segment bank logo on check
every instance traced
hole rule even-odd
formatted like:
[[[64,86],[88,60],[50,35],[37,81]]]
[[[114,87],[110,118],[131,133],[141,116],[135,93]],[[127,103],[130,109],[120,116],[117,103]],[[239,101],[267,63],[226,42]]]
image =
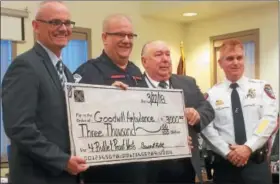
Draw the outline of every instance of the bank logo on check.
[[[85,100],[84,95],[84,91],[82,90],[74,90],[74,96],[75,102],[84,102]]]

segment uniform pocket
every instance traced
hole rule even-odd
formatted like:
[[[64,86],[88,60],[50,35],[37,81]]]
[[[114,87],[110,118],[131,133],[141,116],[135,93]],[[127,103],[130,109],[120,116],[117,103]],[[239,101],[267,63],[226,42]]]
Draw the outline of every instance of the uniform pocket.
[[[219,107],[215,107],[216,119],[217,120],[216,123],[217,126],[227,124],[232,116],[232,114],[231,107],[229,106],[217,106]]]
[[[259,120],[261,118],[260,115],[261,115],[260,113],[261,105],[255,102],[250,101],[243,103],[243,110],[244,118],[249,120],[251,119],[255,119]]]

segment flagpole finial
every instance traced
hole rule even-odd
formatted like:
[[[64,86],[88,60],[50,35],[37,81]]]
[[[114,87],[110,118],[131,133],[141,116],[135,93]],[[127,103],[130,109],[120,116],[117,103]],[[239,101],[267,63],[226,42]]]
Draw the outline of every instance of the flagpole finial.
[[[180,47],[183,47],[183,41],[180,42]]]

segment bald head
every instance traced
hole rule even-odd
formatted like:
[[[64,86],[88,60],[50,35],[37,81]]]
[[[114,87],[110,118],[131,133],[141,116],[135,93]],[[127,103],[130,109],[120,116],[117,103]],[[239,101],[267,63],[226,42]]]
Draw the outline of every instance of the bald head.
[[[115,25],[121,22],[128,22],[126,23],[132,24],[132,23],[131,19],[127,16],[123,14],[113,14],[108,16],[104,19],[103,24],[103,32],[109,32],[112,25]]]
[[[42,2],[41,2],[37,11],[35,15],[35,19],[44,19],[49,16],[52,12],[54,10],[60,11],[60,10],[64,12],[66,11],[70,12],[69,11],[65,4],[61,1],[44,1]]]
[[[70,12],[64,3],[57,1],[46,1],[41,3],[36,13],[35,18],[32,22],[33,29],[36,35],[36,39],[42,44],[50,50],[59,57],[60,57],[62,49],[66,46],[70,37],[72,33],[72,29],[74,22],[70,20]]]
[[[154,40],[156,41],[151,41],[147,43],[143,46],[141,54],[141,58],[143,66],[144,67],[146,72],[153,80],[158,81],[164,81],[169,79],[172,71],[172,67],[170,55],[170,50],[168,45],[163,41],[159,40]]]
[[[166,42],[159,40],[152,40],[154,41],[150,41],[143,45],[145,46],[142,47],[141,56],[146,56],[152,52],[150,51],[152,51],[157,48],[164,47],[166,47],[169,51],[170,49],[168,48],[168,44],[167,46]]]
[[[105,18],[103,22],[103,29],[102,38],[104,46],[104,50],[105,52],[114,63],[121,68],[125,69],[128,63],[129,58],[133,47],[133,42],[136,34],[133,31],[133,26],[131,21],[130,18],[125,15],[121,14],[114,14]]]

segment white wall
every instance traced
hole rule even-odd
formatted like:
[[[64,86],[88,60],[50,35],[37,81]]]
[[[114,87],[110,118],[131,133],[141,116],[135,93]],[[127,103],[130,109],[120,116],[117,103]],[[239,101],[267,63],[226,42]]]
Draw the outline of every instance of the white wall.
[[[140,68],[142,68],[140,55],[141,49],[145,42],[152,40],[159,39],[166,40],[171,47],[172,53],[172,58],[176,67],[180,56],[180,43],[184,37],[183,36],[183,26],[177,23],[167,22],[145,18],[140,15],[140,1],[129,2],[131,1],[84,1],[80,2],[76,1],[66,1],[66,3],[69,8],[72,15],[72,19],[76,22],[76,26],[82,27],[91,28],[92,32],[92,57],[96,57],[100,55],[103,47],[101,38],[102,22],[107,15],[114,13],[123,13],[129,15],[132,19],[135,29],[135,33],[137,33],[138,37],[135,41],[134,48],[130,59],[135,62]],[[1,7],[17,9],[24,9],[26,6],[30,12],[30,16],[26,21],[25,32],[26,30],[26,43],[22,44],[18,44],[18,53],[22,53],[24,52],[33,46],[33,38],[32,25],[31,23],[34,17],[39,1],[1,1]],[[176,71],[175,66],[173,71]]]
[[[187,73],[196,78],[198,83],[204,92],[210,87],[210,37],[213,36],[240,31],[258,28],[260,29],[260,78],[266,80],[271,83],[275,92],[278,96],[279,86],[279,51],[278,42],[279,38],[278,27],[278,6],[267,6],[257,10],[240,12],[227,16],[219,17],[213,20],[207,20],[184,26],[185,43],[186,47]]]
[[[184,41],[187,74],[195,77],[202,91],[206,91],[210,86],[210,44],[209,37],[217,35],[240,31],[256,28],[260,28],[260,78],[269,81],[272,85],[276,94],[278,94],[279,88],[279,50],[278,43],[279,39],[278,18],[278,11],[277,7],[262,7],[262,9],[251,11],[244,11],[228,16],[218,17],[214,20],[209,20],[188,25],[183,25],[141,17],[139,11],[139,2],[119,1],[84,1],[80,2],[76,1],[67,1],[66,3],[71,11],[73,19],[78,27],[86,27],[92,29],[92,57],[96,57],[100,54],[102,49],[101,32],[102,21],[106,15],[113,13],[125,13],[131,16],[135,27],[135,31],[139,36],[135,41],[134,48],[131,59],[142,68],[140,62],[140,53],[142,45],[146,42],[151,40],[160,39],[165,40],[171,47],[173,66],[173,71],[176,71],[180,53],[180,41]],[[33,46],[34,42],[32,27],[31,22],[34,17],[37,6],[39,2],[29,1],[1,1],[1,7],[17,9],[24,9],[26,6],[30,12],[29,18],[26,21],[25,27],[26,37],[26,43],[18,44],[18,54],[22,53],[29,49]],[[3,175],[3,171],[1,168],[1,175]]]
[[[151,40],[160,39],[164,40],[171,46],[171,50],[173,63],[173,71],[175,74],[180,54],[180,41],[184,40],[184,47],[186,59],[186,63],[187,74],[195,77],[202,91],[206,91],[210,86],[210,44],[209,37],[217,35],[257,28],[260,28],[260,78],[269,81],[278,95],[279,88],[279,70],[278,23],[278,6],[273,6],[261,7],[262,9],[251,11],[246,11],[240,12],[226,16],[218,17],[214,19],[202,21],[187,25],[157,20],[140,16],[140,10],[139,1],[84,1],[80,2],[76,1],[67,1],[66,3],[71,11],[73,19],[78,27],[86,27],[92,29],[92,57],[97,57],[101,52],[102,48],[101,31],[102,21],[108,14],[115,13],[124,13],[131,16],[135,28],[135,32],[139,35],[135,42],[131,58],[142,70],[140,55],[141,49],[144,43]],[[22,53],[33,46],[33,35],[31,23],[39,2],[29,1],[1,1],[1,6],[9,8],[20,9],[28,8],[30,12],[30,16],[26,21],[25,32],[26,30],[26,43],[22,44],[18,44],[18,53]]]

